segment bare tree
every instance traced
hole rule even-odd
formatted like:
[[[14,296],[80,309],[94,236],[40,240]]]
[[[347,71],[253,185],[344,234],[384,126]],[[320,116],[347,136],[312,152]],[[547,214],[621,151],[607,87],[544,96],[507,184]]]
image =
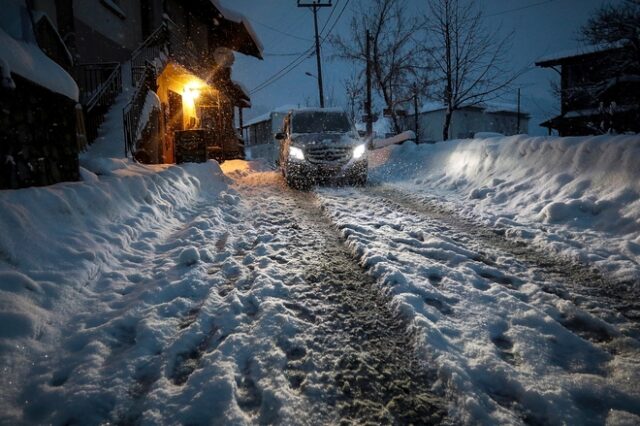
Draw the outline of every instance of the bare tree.
[[[582,40],[592,45],[608,45],[612,47],[620,47],[625,48],[628,52],[627,60],[631,62],[635,62],[635,68],[640,68],[640,0],[625,0],[624,4],[618,5],[607,4],[602,6],[597,11],[580,30]]]
[[[343,80],[343,85],[346,95],[346,108],[352,121],[355,122],[361,110],[361,106],[364,100],[364,94],[365,90],[363,86],[362,77],[362,73],[353,71],[349,77]]]
[[[417,39],[423,34],[423,23],[416,15],[412,16],[406,0],[375,0],[373,5],[368,1],[361,1],[358,16],[352,19],[350,37],[335,36],[330,40],[337,51],[336,57],[361,64],[363,73],[367,63],[366,50],[366,30],[370,31],[370,54],[373,82],[391,117],[395,131],[400,132],[401,128],[396,111],[397,107],[411,100],[413,96],[413,84],[417,82],[419,87],[426,89],[428,66],[427,49],[422,41]]]
[[[499,29],[489,30],[484,24],[482,12],[477,6],[474,0],[429,0],[426,29],[429,35],[430,43],[433,49],[429,50],[434,67],[434,77],[437,90],[446,108],[445,119],[443,125],[443,139],[448,140],[453,113],[462,107],[477,105],[487,100],[496,98],[503,94],[518,74],[507,71],[507,53],[510,35],[499,37]]]
[[[621,124],[628,130],[638,129],[637,118],[626,119],[626,124],[621,123],[617,116],[620,111],[631,109],[637,110],[640,103],[640,96],[636,82],[640,75],[640,0],[626,0],[621,4],[606,4],[600,7],[580,30],[580,40],[598,48],[610,48],[611,50],[605,55],[593,57],[591,66],[595,69],[607,70],[606,79],[599,73],[586,73],[580,77],[579,84],[563,90],[564,99],[568,102],[588,98],[592,104],[599,105],[599,114],[594,117],[589,114],[587,124],[592,132],[605,133],[616,132]]]

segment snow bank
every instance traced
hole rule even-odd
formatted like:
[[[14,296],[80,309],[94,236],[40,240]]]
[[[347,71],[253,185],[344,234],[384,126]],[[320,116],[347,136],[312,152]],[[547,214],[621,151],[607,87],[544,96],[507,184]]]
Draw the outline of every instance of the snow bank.
[[[511,137],[454,141],[418,146],[412,143],[391,147],[372,153],[373,177],[393,183],[408,191],[420,193],[424,196],[453,195],[457,209],[498,226],[507,228],[513,235],[543,243],[569,256],[594,263],[626,280],[640,280],[637,270],[640,259],[640,168],[637,161],[640,156],[640,137],[636,135],[564,138],[516,136]]]
[[[15,383],[20,383],[32,358],[61,337],[60,331],[75,311],[91,306],[99,277],[122,276],[121,271],[111,269],[125,261],[134,267],[141,260],[136,250],[166,236],[182,223],[180,219],[190,215],[194,204],[203,198],[214,202],[226,185],[226,179],[217,163],[189,164],[181,166],[142,166],[125,160],[93,158],[92,170],[81,169],[83,181],[36,188],[0,191],[0,311],[0,363],[4,366],[0,386],[6,390],[0,402],[0,422],[11,411],[9,391],[16,392]],[[186,250],[178,261],[188,265],[198,261],[203,254]],[[133,274],[127,278],[133,282],[138,278]]]
[[[114,241],[115,235],[127,235],[132,242],[148,220],[159,221],[182,206],[186,206],[201,195],[201,191],[214,192],[225,186],[223,175],[217,163],[210,162],[199,165],[149,167],[131,163],[124,160],[102,159],[93,163],[95,167],[93,172],[83,169],[84,182],[62,184],[16,191],[0,191],[0,226],[4,231],[0,236],[0,253],[3,266],[11,266],[24,271],[41,271],[44,259],[62,269],[69,265],[76,265],[79,257],[86,259],[88,270],[105,260],[98,257],[105,256],[111,246],[127,245],[127,241]]]

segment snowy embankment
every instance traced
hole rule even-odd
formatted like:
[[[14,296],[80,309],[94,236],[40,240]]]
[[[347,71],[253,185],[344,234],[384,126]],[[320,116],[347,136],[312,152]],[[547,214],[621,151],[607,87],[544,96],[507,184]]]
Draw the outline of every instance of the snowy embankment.
[[[105,284],[105,276],[129,274],[122,282],[135,282],[136,264],[144,260],[136,253],[164,239],[191,215],[195,203],[202,199],[214,199],[226,185],[226,179],[215,161],[199,165],[171,166],[141,166],[125,160],[100,158],[85,162],[94,170],[80,169],[84,181],[11,191],[0,191],[0,357],[3,366],[1,410],[8,415],[13,412],[15,393],[21,390],[15,383],[23,383],[29,362],[56,356],[50,351],[65,333],[73,332],[73,324],[66,324],[76,313],[100,307],[96,297],[105,290],[119,291],[119,287]]]
[[[508,236],[551,249],[562,255],[596,266],[614,279],[631,283],[640,281],[640,166],[640,135],[560,138],[520,136],[456,141],[419,146],[409,143],[377,151],[373,155],[373,179],[387,183],[424,199],[444,200],[456,211],[506,231]]]

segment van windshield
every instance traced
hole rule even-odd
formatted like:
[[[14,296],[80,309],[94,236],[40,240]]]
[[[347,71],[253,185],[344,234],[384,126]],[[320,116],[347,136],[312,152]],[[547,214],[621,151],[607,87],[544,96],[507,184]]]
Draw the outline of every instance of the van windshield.
[[[334,132],[345,133],[351,131],[351,125],[345,113],[337,112],[318,112],[304,112],[294,114],[292,120],[292,133],[319,133]]]

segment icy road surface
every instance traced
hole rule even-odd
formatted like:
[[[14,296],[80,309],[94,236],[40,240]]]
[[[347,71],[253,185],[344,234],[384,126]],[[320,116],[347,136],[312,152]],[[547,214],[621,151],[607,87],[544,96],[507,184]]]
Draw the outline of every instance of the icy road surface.
[[[640,331],[637,295],[610,291],[605,277],[506,239],[500,232],[467,222],[440,205],[425,203],[391,186],[373,184],[365,188],[318,188],[306,193],[288,190],[278,172],[254,170],[245,162],[226,166],[232,187],[215,200],[204,200],[175,216],[170,234],[148,232],[118,258],[110,273],[99,273],[91,285],[97,291],[93,302],[67,324],[58,347],[34,363],[22,395],[24,422],[63,424],[335,424],[341,422],[479,424],[637,424],[640,420]]]

